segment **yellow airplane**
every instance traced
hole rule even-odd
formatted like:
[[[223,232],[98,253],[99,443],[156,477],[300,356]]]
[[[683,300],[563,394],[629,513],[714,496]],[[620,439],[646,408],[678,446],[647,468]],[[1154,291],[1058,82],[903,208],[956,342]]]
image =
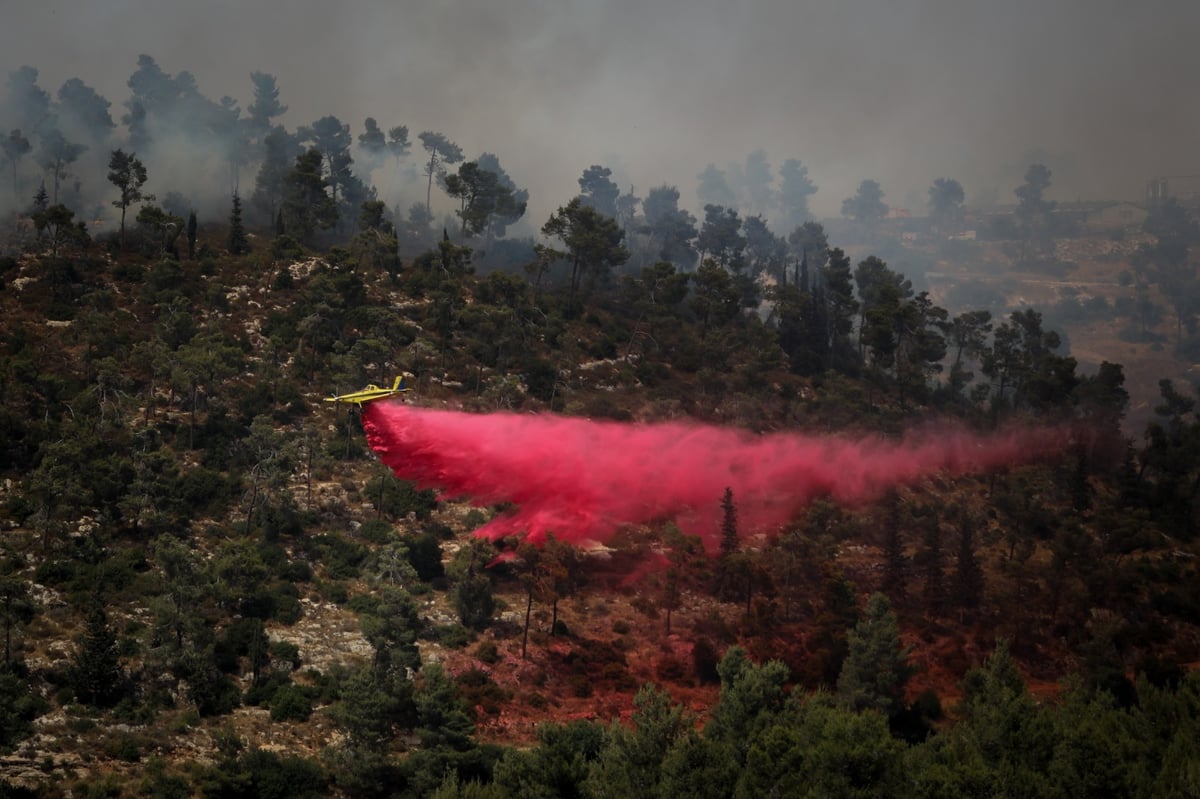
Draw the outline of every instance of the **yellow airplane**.
[[[361,406],[365,403],[393,396],[410,390],[407,384],[407,378],[415,377],[410,373],[406,372],[396,377],[394,384],[391,388],[379,387],[369,383],[364,389],[346,394],[329,397],[324,399],[325,402],[334,402],[350,404]]]

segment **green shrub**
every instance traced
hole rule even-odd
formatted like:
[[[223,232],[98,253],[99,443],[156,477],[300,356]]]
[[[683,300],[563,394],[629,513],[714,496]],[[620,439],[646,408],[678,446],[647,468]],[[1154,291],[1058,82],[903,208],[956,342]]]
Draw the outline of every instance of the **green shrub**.
[[[432,638],[443,645],[455,649],[463,648],[473,640],[475,634],[460,624],[448,624],[435,627],[432,632]]]
[[[270,716],[272,721],[307,721],[313,711],[312,702],[309,693],[305,688],[292,684],[288,684],[279,687],[270,700]]]
[[[379,519],[374,519],[366,522],[361,526],[358,532],[359,536],[370,543],[379,544],[385,544],[395,537],[396,533],[394,528],[391,524]]]
[[[346,605],[350,599],[348,587],[343,581],[334,580],[329,582],[323,582],[318,585],[318,588],[322,597],[337,605]]]
[[[123,761],[132,763],[140,761],[142,749],[144,742],[130,735],[122,735],[114,740],[110,740],[105,748],[110,756]]]
[[[252,685],[245,693],[243,697],[243,705],[258,707],[270,704],[278,690],[292,682],[289,673],[272,671]]]
[[[241,704],[241,693],[231,679],[210,663],[198,662],[187,669],[188,697],[196,706],[200,716],[205,717],[225,715]]]
[[[78,717],[69,719],[67,726],[72,732],[79,733],[86,733],[96,729],[98,725],[94,719],[89,717]]]
[[[77,571],[77,565],[74,561],[67,559],[49,559],[39,564],[35,572],[35,579],[40,584],[52,587],[62,586],[70,582],[75,578]]]
[[[145,281],[146,275],[146,271],[143,265],[132,263],[119,263],[114,264],[112,271],[112,276],[115,281],[131,283],[141,283]]]
[[[329,534],[315,537],[313,541],[328,576],[332,579],[354,579],[360,575],[362,565],[370,552],[365,546],[348,540],[339,534]]]
[[[275,799],[315,799],[326,795],[327,783],[324,771],[316,761],[294,756],[281,756],[273,752],[255,748],[241,753],[236,759],[206,768],[199,776],[200,794],[207,797],[268,797]]]
[[[301,560],[291,560],[280,570],[279,575],[281,579],[292,583],[301,582],[310,582],[313,578],[314,574],[311,566],[308,562]]]
[[[122,794],[122,780],[116,775],[110,774],[101,778],[80,783],[75,793],[87,799],[119,799]]]
[[[374,478],[367,483],[364,494],[377,505],[382,513],[393,518],[403,518],[413,513],[418,519],[427,519],[437,507],[436,494],[431,490],[417,490],[412,482],[398,479],[389,474]]]
[[[377,614],[380,604],[379,598],[373,594],[357,594],[346,602],[347,608],[359,615],[368,614]]]
[[[418,578],[424,582],[431,582],[445,576],[445,572],[442,560],[442,551],[438,533],[430,529],[418,535],[406,537],[405,542],[407,546],[409,562],[417,573]]]
[[[269,648],[270,655],[273,662],[282,664],[287,663],[293,671],[299,667],[302,661],[299,652],[298,646],[292,642],[275,640],[271,642]]]
[[[156,756],[151,758],[147,764],[145,773],[139,784],[140,794],[151,799],[188,799],[192,794],[191,786],[188,780],[180,775],[168,773],[165,763],[160,757]]]
[[[290,583],[278,583],[273,594],[274,602],[273,618],[286,625],[293,625],[303,617],[303,607],[299,600],[298,593],[294,585]]]
[[[489,638],[485,638],[475,649],[475,657],[482,662],[491,665],[499,662],[500,658],[498,647],[493,639]]]

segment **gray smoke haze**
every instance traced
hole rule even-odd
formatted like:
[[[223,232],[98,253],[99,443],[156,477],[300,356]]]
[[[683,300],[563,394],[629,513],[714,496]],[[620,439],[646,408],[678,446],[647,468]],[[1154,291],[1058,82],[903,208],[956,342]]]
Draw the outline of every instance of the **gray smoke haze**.
[[[801,159],[819,190],[810,203],[818,215],[833,215],[864,177],[880,181],[889,203],[923,213],[927,188],[937,176],[958,179],[971,200],[1011,201],[1028,163],[1039,159],[1054,171],[1054,199],[1137,198],[1151,175],[1200,174],[1200,105],[1194,97],[1200,54],[1192,39],[1200,28],[1200,4],[1190,0],[1007,0],[850,0],[820,3],[791,0],[514,0],[355,1],[133,0],[4,0],[0,63],[4,76],[26,63],[39,69],[39,84],[53,95],[67,78],[79,77],[111,101],[118,143],[128,132],[119,123],[139,52],[150,54],[166,73],[191,72],[206,98],[234,97],[244,110],[253,100],[249,75],[256,70],[276,75],[290,130],[332,113],[360,134],[364,117],[373,116],[384,127],[442,131],[470,156],[494,152],[517,184],[530,190],[529,222],[536,226],[578,192],[577,177],[593,162],[609,166],[624,190],[633,182],[639,195],[664,182],[679,186],[683,205],[695,207],[696,175],[710,162],[724,167],[762,146],[775,170],[788,158]]]

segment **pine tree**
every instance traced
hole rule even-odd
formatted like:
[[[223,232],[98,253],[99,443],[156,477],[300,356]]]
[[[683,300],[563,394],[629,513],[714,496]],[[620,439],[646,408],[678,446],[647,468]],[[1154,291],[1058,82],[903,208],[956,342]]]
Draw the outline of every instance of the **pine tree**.
[[[748,562],[740,553],[740,540],[737,522],[737,511],[731,487],[726,487],[721,503],[722,513],[720,552],[717,567],[716,593],[722,598],[732,599],[737,597],[741,583],[745,578],[747,592],[749,592]]]
[[[863,618],[848,635],[848,653],[837,682],[837,689],[842,702],[852,710],[859,711],[873,709],[892,717],[903,709],[904,686],[914,672],[908,661],[909,648],[902,648],[896,617],[886,596],[877,592],[869,598]]]
[[[365,667],[347,677],[341,690],[339,702],[330,709],[330,716],[346,736],[346,745],[355,750],[386,751],[395,736],[395,723],[398,710],[398,702],[384,687],[376,670],[371,667]]]
[[[187,227],[188,255],[189,259],[195,259],[198,225],[195,210],[190,210],[188,218]]]
[[[457,686],[439,663],[432,663],[421,669],[415,700],[418,721],[417,732],[424,748],[446,747],[458,751],[465,751],[470,748],[474,725]]]
[[[495,556],[495,549],[489,542],[479,539],[472,539],[469,545],[462,546],[447,570],[452,582],[451,599],[462,625],[480,630],[489,624],[497,604],[492,589],[492,573],[486,567]]]
[[[43,181],[39,186],[39,189],[34,198],[33,204],[30,214],[31,218],[36,218],[44,216],[49,207],[49,196]],[[40,247],[44,238],[45,226],[39,227],[35,226],[37,231],[37,242]]]
[[[34,198],[33,207],[33,212],[45,211],[49,206],[49,197],[43,181],[39,186],[39,189]]]
[[[337,203],[329,193],[329,182],[323,174],[324,157],[320,150],[311,149],[296,158],[295,165],[285,176],[283,182],[284,195],[281,210],[286,232],[303,242],[309,242],[316,230],[328,230],[336,224],[338,217]]]
[[[242,255],[250,252],[250,245],[242,221],[242,208],[239,194],[235,192],[232,199],[232,209],[230,218],[229,251],[231,255]]]
[[[126,153],[120,149],[112,151],[109,166],[108,180],[118,189],[120,197],[112,202],[113,206],[120,209],[120,246],[123,251],[125,244],[125,223],[126,211],[132,204],[142,201],[153,201],[154,195],[142,193],[142,188],[148,179],[146,168],[134,153]]]
[[[682,706],[673,703],[669,693],[649,682],[635,694],[631,727],[614,721],[583,786],[582,796],[654,796],[667,795],[660,790],[663,776],[663,761],[676,743],[681,743],[695,726],[695,722]]]
[[[3,616],[4,644],[3,668],[9,668],[13,662],[13,632],[22,625],[27,623],[34,617],[34,605],[25,583],[14,577],[6,574],[0,577],[0,612]],[[0,740],[4,735],[0,734]]]
[[[72,683],[79,700],[94,705],[106,705],[116,698],[121,677],[116,637],[110,628],[107,615],[102,605],[97,600],[89,614],[85,632],[79,642],[79,649],[71,670]]]

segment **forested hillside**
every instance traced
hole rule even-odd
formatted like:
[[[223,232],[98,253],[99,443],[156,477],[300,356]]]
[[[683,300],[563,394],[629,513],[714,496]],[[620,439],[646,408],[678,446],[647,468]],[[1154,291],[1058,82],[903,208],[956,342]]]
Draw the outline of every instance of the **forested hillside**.
[[[274,79],[257,73],[249,116],[217,103],[248,137],[238,168],[259,167],[253,214],[232,191],[218,213],[202,213],[137,155],[160,122],[206,106],[148,60],[129,82],[134,93],[127,141],[106,151],[107,181],[70,193],[44,182],[5,219],[0,278],[0,604],[5,638],[0,683],[0,795],[27,796],[730,796],[1194,795],[1200,730],[1200,597],[1196,589],[1200,422],[1190,390],[1164,379],[1146,430],[1122,427],[1129,401],[1123,366],[1106,360],[1085,371],[1040,310],[995,297],[951,311],[935,302],[935,263],[1037,275],[1071,273],[1060,247],[1118,240],[1062,220],[1043,196],[1050,172],[1031,166],[1015,207],[983,242],[953,238],[968,222],[960,188],[936,183],[920,237],[887,225],[873,180],[847,200],[840,247],[800,203],[809,194],[798,161],[780,172],[794,184],[791,207],[777,190],[771,218],[708,202],[702,222],[683,208],[675,186],[626,195],[595,165],[531,238],[510,235],[528,200],[488,153],[471,162],[443,134],[423,133],[425,196],[403,219],[352,167],[348,126],[321,121],[295,134],[270,126]],[[942,474],[854,507],[821,497],[782,528],[747,528],[732,490],[710,497],[721,543],[708,549],[669,519],[626,527],[604,548],[471,535],[510,507],[451,502],[396,478],[365,445],[359,408],[321,400],[410,372],[413,406],[568,416],[631,423],[687,420],[748,430],[903,441],[907,430],[1070,428],[1072,442],[1051,458],[973,476]],[[1186,355],[1195,340],[1193,213],[1168,201],[1150,211],[1125,262],[1132,305],[1099,304],[1124,320],[1122,341]],[[407,129],[384,135],[370,119],[356,153],[403,157]],[[442,226],[434,223],[435,187],[457,204]],[[16,179],[26,135],[14,129],[10,158]],[[99,197],[114,211],[92,223]],[[9,90],[37,88],[19,72]],[[57,182],[66,156],[45,167]]]

